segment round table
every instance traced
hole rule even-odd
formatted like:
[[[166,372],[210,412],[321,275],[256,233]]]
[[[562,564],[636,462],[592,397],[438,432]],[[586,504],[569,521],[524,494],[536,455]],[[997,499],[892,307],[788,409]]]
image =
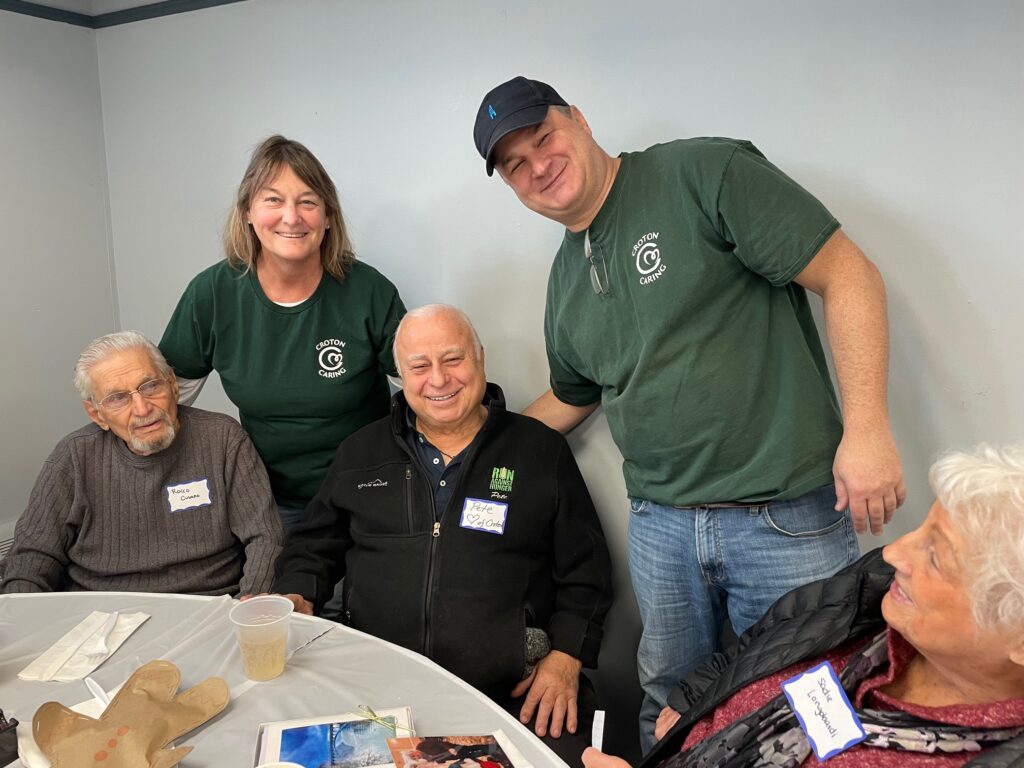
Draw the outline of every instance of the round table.
[[[139,593],[79,592],[0,595],[0,708],[28,728],[39,705],[52,700],[71,706],[91,697],[82,681],[63,683],[19,680],[17,673],[94,610],[148,613],[151,617],[91,676],[108,691],[120,685],[136,668],[153,659],[166,659],[180,668],[182,690],[214,675],[225,679],[232,695],[227,710],[177,741],[177,745],[195,747],[182,765],[252,768],[259,723],[354,712],[363,705],[378,709],[409,706],[417,735],[479,735],[501,729],[534,768],[565,768],[565,763],[514,718],[481,693],[419,654],[326,620],[294,614],[290,623],[289,658],[284,674],[274,680],[256,683],[244,677],[241,658],[227,613],[236,602],[229,598]]]

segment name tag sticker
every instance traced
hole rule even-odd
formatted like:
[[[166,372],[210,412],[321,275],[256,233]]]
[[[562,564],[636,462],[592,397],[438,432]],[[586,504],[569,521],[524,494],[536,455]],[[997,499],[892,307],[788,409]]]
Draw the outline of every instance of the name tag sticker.
[[[467,497],[464,501],[460,522],[460,527],[503,535],[509,504]]]
[[[204,478],[183,483],[165,486],[170,513],[173,513],[210,505],[212,502],[208,479]]]
[[[847,697],[830,663],[826,661],[811,669],[782,683],[782,689],[789,703],[819,760],[825,760],[848,749],[866,738],[866,734]]]

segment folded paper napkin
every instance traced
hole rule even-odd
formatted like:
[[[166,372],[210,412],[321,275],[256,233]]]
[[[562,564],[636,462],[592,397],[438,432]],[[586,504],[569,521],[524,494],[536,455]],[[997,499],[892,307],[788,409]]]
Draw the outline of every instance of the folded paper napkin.
[[[111,656],[130,635],[150,617],[144,613],[117,614],[116,620],[111,627],[107,621],[112,614],[98,611],[94,611],[27,666],[18,675],[19,679],[28,680],[66,682],[81,679],[89,674]],[[103,636],[109,626],[109,632]]]

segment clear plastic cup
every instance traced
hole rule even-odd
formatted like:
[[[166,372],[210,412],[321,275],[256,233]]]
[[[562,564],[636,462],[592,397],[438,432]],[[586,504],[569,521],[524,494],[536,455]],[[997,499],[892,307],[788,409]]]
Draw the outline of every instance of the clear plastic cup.
[[[241,602],[231,609],[229,617],[234,626],[243,662],[245,674],[249,679],[256,681],[270,680],[280,675],[284,669],[288,635],[289,617],[293,610],[293,604],[289,599],[278,595],[263,595]]]

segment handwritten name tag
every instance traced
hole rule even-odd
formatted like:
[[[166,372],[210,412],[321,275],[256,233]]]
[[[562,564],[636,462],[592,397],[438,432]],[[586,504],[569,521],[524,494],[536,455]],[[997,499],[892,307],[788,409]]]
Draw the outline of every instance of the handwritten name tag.
[[[503,535],[509,504],[466,497],[464,501],[460,523],[460,527],[477,530]]]
[[[807,671],[782,683],[782,688],[818,759],[825,760],[848,749],[866,738],[866,734],[847,697],[830,663],[826,661]]]
[[[209,505],[212,503],[208,480],[206,477],[197,480],[165,487],[169,508],[172,513]]]

